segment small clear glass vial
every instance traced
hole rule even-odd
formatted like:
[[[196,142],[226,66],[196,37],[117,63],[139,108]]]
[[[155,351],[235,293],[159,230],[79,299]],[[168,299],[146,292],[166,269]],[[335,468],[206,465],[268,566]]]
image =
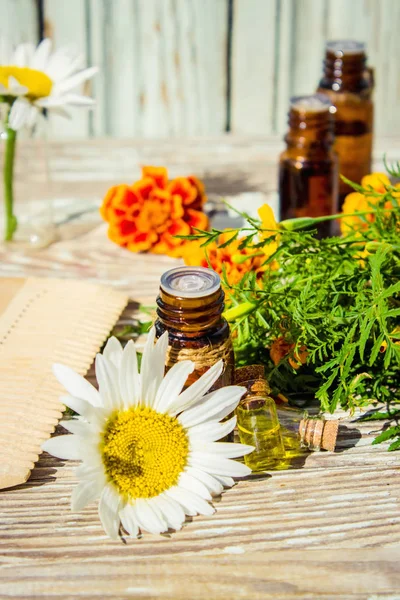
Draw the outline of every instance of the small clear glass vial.
[[[282,438],[280,425],[278,420],[275,403],[271,397],[264,395],[253,396],[250,394],[244,397],[239,404],[236,410],[238,435],[241,443],[254,446],[255,450],[244,457],[244,462],[248,466],[255,472],[263,471],[276,468],[281,460],[285,458],[285,450]],[[246,386],[246,381],[240,384]]]
[[[188,377],[187,385],[191,384],[220,359],[224,359],[224,370],[213,389],[233,384],[234,370],[234,355],[229,326],[227,322],[222,315],[224,308],[224,296],[219,275],[209,268],[182,266],[167,271],[161,278],[160,291],[157,301],[157,319],[155,323],[157,337],[168,331],[169,345],[167,360],[167,369],[177,362],[183,360],[192,360],[195,364],[195,371]]]

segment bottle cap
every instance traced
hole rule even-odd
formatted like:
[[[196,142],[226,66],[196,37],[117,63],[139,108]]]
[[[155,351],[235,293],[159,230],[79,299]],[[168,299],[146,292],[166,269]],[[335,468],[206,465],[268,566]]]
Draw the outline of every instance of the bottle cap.
[[[334,40],[326,42],[326,50],[332,52],[336,57],[340,58],[344,55],[363,54],[365,51],[365,43],[352,40]]]
[[[170,270],[164,273],[161,278],[161,287],[163,291],[173,296],[183,298],[197,298],[212,295],[220,289],[221,283],[220,277],[217,273],[210,269],[202,267],[181,266]]]
[[[290,100],[290,108],[299,112],[314,113],[320,113],[329,111],[331,107],[332,103],[330,99],[325,95],[316,93],[315,94],[293,97]]]

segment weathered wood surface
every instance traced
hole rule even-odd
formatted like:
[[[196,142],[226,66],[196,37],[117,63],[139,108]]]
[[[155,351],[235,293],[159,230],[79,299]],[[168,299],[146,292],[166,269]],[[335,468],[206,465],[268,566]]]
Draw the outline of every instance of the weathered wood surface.
[[[366,43],[369,61],[376,71],[376,130],[381,134],[400,133],[399,95],[400,75],[396,59],[400,51],[400,2],[396,0],[87,0],[44,0],[40,3],[34,0],[0,0],[0,31],[14,42],[27,41],[37,42],[39,34],[38,5],[43,6],[44,28],[42,34],[52,38],[56,47],[71,45],[84,56],[88,65],[98,65],[101,73],[85,88],[92,91],[98,104],[94,113],[74,109],[72,122],[52,117],[53,136],[66,138],[111,135],[125,137],[133,136],[158,137],[220,134],[227,128],[239,134],[268,134],[285,131],[289,96],[314,92],[320,79],[325,41],[331,39],[355,39]]]
[[[371,446],[372,439],[381,428],[381,423],[363,423],[342,414],[337,453],[313,453],[287,471],[272,472],[265,476],[252,476],[227,492],[216,503],[217,513],[211,517],[194,517],[179,533],[157,537],[145,533],[141,540],[109,541],[101,528],[95,504],[76,515],[69,510],[70,494],[76,481],[73,471],[74,464],[42,455],[27,484],[0,493],[0,598],[86,598],[129,597],[181,599],[274,598],[324,600],[330,598],[399,598],[400,520],[400,453],[387,453],[385,445]],[[54,192],[57,198],[60,240],[47,249],[29,254],[0,250],[0,276],[39,275],[90,279],[127,290],[133,299],[153,303],[162,271],[178,263],[171,258],[130,254],[108,242],[97,211],[101,196],[112,182],[136,179],[140,164],[167,164],[173,175],[194,173],[205,178],[212,205],[218,203],[223,192],[233,204],[253,210],[265,199],[275,199],[276,158],[281,142],[277,139],[224,138],[145,144],[141,141],[108,141],[58,144],[53,153]],[[398,139],[378,140],[376,157],[385,149],[391,159],[400,159]],[[221,223],[228,217],[217,216]]]

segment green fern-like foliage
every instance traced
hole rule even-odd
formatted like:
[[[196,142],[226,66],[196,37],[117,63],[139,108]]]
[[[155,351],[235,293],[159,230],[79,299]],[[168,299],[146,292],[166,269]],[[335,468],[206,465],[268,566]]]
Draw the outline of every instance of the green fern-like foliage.
[[[339,407],[352,411],[358,407],[365,407],[377,402],[393,407],[400,402],[400,222],[399,189],[389,185],[383,195],[354,184],[356,190],[372,198],[370,212],[375,213],[373,222],[362,212],[356,214],[368,226],[361,230],[349,230],[344,236],[319,239],[315,227],[321,219],[300,219],[280,223],[278,250],[265,260],[265,266],[278,263],[278,270],[266,270],[262,276],[249,271],[238,285],[231,285],[223,273],[224,286],[228,290],[226,315],[233,329],[236,358],[239,365],[262,363],[266,365],[269,380],[274,390],[299,400],[317,397],[323,410],[332,412]],[[271,238],[263,239],[262,223],[243,215],[248,223],[240,232],[232,231],[232,240],[240,236],[242,246],[258,251],[271,242]],[[396,421],[400,413],[391,408],[385,414],[396,422],[374,441],[391,440],[390,450],[400,449],[400,427]],[[271,360],[270,349],[274,341],[280,338],[292,346],[291,350],[277,365]],[[216,241],[221,232],[215,229],[210,232],[198,232],[197,238],[201,238],[206,252],[208,244]],[[307,352],[307,362],[299,368],[293,368],[293,361],[304,347]],[[400,178],[400,164],[390,168],[391,177]]]

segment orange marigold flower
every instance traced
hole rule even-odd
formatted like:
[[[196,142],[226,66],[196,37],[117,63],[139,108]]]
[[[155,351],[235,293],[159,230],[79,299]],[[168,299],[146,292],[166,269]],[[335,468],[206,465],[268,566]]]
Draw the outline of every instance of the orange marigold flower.
[[[169,182],[167,170],[163,167],[143,166],[142,171],[142,178],[129,186],[124,184],[110,188],[103,201],[100,211],[102,218],[109,223],[108,237],[114,242],[135,252],[147,251],[154,253],[180,257],[187,242],[174,236],[192,234],[194,228],[207,229],[209,224],[208,217],[200,210],[205,198],[204,189],[200,181],[193,177],[186,178],[182,177]]]
[[[255,271],[259,276],[267,269],[263,264],[265,258],[258,250],[249,248],[239,249],[240,240],[236,240],[224,248],[217,247],[228,241],[233,235],[232,231],[229,232],[225,232],[219,236],[218,243],[214,242],[210,243],[206,248],[201,247],[202,241],[196,240],[187,245],[183,257],[186,265],[191,266],[198,266],[209,267],[209,263],[217,273],[222,274],[224,265],[225,271],[229,284],[233,285],[239,283],[242,279],[244,275],[250,271]],[[205,251],[206,249],[209,262],[208,264]]]
[[[381,196],[364,195],[358,192],[352,192],[346,196],[342,209],[342,213],[348,216],[340,219],[340,225],[342,233],[346,234],[352,231],[356,231],[368,230],[370,223],[374,222],[375,218],[374,213],[365,214],[361,217],[357,216],[350,216],[354,213],[367,211],[380,203]],[[382,195],[386,193],[386,186],[391,185],[390,181],[386,174],[382,173],[373,173],[362,178],[361,185],[367,189],[372,188],[372,191]],[[392,208],[392,203],[389,201],[384,203],[384,208],[388,209]]]
[[[280,337],[275,339],[271,346],[270,351],[270,356],[276,367],[280,363],[282,359],[292,352],[296,345],[287,341],[282,337]],[[299,350],[293,353],[293,356],[289,357],[288,363],[295,369],[298,370],[301,366],[307,362],[307,357],[308,353],[305,346],[301,346]]]

